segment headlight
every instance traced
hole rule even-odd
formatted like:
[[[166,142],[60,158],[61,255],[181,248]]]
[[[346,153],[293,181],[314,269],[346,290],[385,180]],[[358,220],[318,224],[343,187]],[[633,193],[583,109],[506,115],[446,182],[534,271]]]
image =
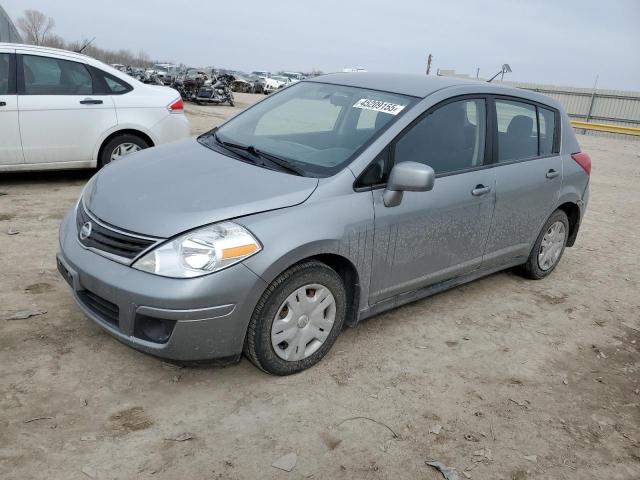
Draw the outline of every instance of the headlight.
[[[146,254],[132,265],[136,269],[163,276],[177,278],[190,278],[205,275],[223,269],[239,262],[261,251],[261,246],[252,234],[242,226],[232,222],[223,222],[195,230],[168,241]]]

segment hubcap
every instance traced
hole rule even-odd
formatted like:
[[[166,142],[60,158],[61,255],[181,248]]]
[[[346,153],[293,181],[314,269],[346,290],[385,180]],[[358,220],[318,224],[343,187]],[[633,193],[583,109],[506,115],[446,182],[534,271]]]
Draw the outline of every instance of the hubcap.
[[[330,334],[335,320],[336,310],[336,304],[334,296],[328,288],[319,284],[310,284],[299,288],[292,292],[281,305],[272,323],[271,334],[272,347],[279,358],[289,361],[297,361],[308,357],[318,350]]]
[[[111,155],[110,160],[112,161],[116,160],[125,155],[139,151],[141,149],[138,145],[129,142],[125,142],[117,146],[113,151]]]
[[[566,230],[564,224],[558,220],[550,226],[543,237],[538,254],[538,266],[544,271],[548,270],[556,264],[565,245]]]

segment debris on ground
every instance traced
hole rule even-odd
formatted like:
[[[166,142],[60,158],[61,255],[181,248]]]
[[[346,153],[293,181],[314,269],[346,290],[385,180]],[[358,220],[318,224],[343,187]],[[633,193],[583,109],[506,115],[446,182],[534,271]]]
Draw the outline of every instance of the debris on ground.
[[[475,435],[471,433],[468,433],[464,435],[464,439],[471,442],[479,442],[479,439]]]
[[[525,459],[533,463],[537,463],[537,455],[526,455],[528,456],[524,456],[524,460]]]
[[[14,229],[11,225],[7,231],[7,235],[16,235],[20,233],[20,231],[15,229]]]
[[[521,407],[525,409],[529,409],[530,407],[530,402],[527,400],[525,400],[519,401],[512,398],[509,398],[509,402],[510,401]]]
[[[473,461],[476,462],[481,462],[485,459],[489,461],[493,461],[493,458],[491,449],[487,448],[482,448],[484,449],[480,449],[473,452]]]
[[[439,471],[443,476],[447,480],[459,480],[460,476],[459,478],[457,471],[453,468],[448,467],[440,462],[428,460],[425,460],[425,464],[431,466]]]
[[[183,442],[195,438],[192,433],[186,432],[184,432],[174,437],[166,438],[164,439],[166,440],[179,442]]]
[[[41,315],[48,313],[46,310],[20,310],[6,317],[5,316],[5,320],[22,320]]]
[[[30,423],[36,421],[53,419],[53,417],[47,416],[39,416],[41,417],[37,417],[29,419],[24,421],[25,425],[27,423]]]
[[[392,429],[387,425],[384,423],[369,417],[363,416],[358,416],[354,417],[351,417],[343,420],[336,425],[339,426],[346,422],[356,420],[367,420],[382,426],[389,430],[392,434],[394,438],[399,438],[399,435]]]
[[[91,478],[97,478],[97,472],[95,468],[91,466],[83,466],[81,470],[83,474]]]
[[[174,371],[177,370],[181,370],[183,367],[179,365],[163,361],[162,363],[161,361],[161,365],[163,369]]]
[[[434,425],[429,431],[429,433],[433,433],[433,434],[437,435],[441,432],[442,428],[442,426],[440,425]]]
[[[272,463],[272,467],[288,472],[291,472],[295,468],[297,461],[297,455],[294,451],[279,458]]]

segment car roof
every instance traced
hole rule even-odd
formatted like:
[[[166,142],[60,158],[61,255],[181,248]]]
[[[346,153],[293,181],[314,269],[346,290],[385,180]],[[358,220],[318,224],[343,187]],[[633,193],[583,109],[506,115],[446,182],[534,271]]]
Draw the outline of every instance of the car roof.
[[[36,52],[53,54],[62,55],[75,58],[84,61],[93,60],[93,58],[85,55],[68,50],[59,49],[55,48],[31,45],[26,44],[6,43],[0,43],[0,46],[5,47],[14,48],[24,50],[30,50]]]
[[[479,83],[474,80],[468,80],[449,77],[411,74],[389,73],[357,72],[346,72],[344,73],[334,73],[320,76],[305,80],[313,82],[350,86],[361,88],[391,92],[423,98],[442,88],[458,85],[465,85]]]
[[[328,74],[303,80],[303,82],[312,82],[334,84],[388,92],[424,98],[439,90],[450,87],[473,86],[474,93],[485,94],[502,95],[521,98],[537,102],[562,110],[560,103],[553,98],[540,93],[510,86],[471,79],[464,79],[442,76],[432,76],[411,74],[362,72],[345,72]]]

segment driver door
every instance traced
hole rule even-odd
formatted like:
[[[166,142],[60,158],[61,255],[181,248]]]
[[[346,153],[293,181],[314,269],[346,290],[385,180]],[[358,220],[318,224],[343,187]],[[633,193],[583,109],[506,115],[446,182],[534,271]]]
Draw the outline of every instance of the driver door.
[[[390,145],[389,152],[391,165],[410,160],[432,166],[436,174],[434,189],[426,192],[404,192],[401,203],[394,207],[386,207],[383,201],[383,189],[374,190],[375,230],[370,305],[381,301],[468,273],[480,267],[488,235],[495,202],[495,169],[485,167],[489,158],[486,98],[466,98],[437,105],[417,120]]]
[[[59,57],[39,55],[31,52],[18,50],[17,66],[18,74],[18,101],[21,136],[25,163],[32,164],[41,164],[65,162],[92,162],[99,141],[105,132],[117,124],[116,114],[112,99],[107,95],[97,95],[93,93],[93,79],[87,64]]]

